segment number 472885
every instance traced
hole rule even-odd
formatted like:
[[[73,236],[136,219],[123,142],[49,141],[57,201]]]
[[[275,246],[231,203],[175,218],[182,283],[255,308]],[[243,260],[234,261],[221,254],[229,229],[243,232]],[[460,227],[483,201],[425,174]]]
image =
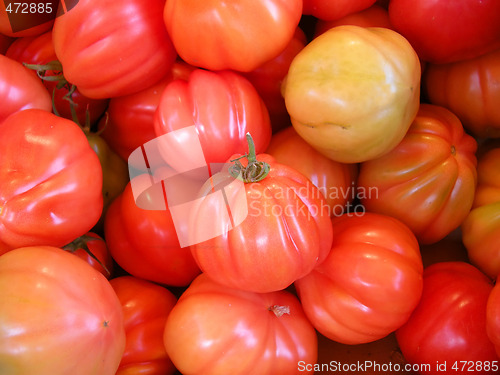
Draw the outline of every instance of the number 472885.
[[[452,366],[451,369],[455,371],[465,372],[476,372],[481,373],[484,371],[499,371],[499,366],[498,361],[455,361]]]
[[[49,14],[53,12],[52,2],[13,2],[15,3],[9,2],[6,7],[6,13],[25,14]]]

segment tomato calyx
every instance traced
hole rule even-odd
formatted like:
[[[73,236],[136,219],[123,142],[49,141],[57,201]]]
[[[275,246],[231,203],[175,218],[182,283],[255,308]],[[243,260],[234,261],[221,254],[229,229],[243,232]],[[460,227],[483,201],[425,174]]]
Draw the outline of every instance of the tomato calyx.
[[[75,240],[70,243],[62,247],[63,250],[73,253],[80,249],[82,249],[93,259],[105,270],[108,275],[112,275],[110,271],[91,251],[88,246],[88,241],[103,241],[103,239],[98,237],[91,236],[87,234],[85,234],[75,239]]]
[[[250,133],[246,133],[246,138],[248,145],[248,153],[230,161],[230,162],[234,163],[229,169],[229,173],[235,178],[241,179],[245,183],[257,182],[263,180],[268,174],[270,170],[270,165],[267,163],[262,161],[258,161],[256,157],[255,145]],[[246,158],[248,163],[245,167],[239,160]]]
[[[290,308],[289,306],[273,305],[269,307],[268,306],[268,310],[272,312],[278,317],[280,317],[286,314],[290,315]]]

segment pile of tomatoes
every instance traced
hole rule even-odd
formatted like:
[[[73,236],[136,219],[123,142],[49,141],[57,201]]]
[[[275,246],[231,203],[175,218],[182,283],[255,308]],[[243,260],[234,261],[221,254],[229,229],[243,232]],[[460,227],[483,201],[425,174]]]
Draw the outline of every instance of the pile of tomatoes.
[[[53,7],[24,7],[22,2],[0,2],[0,375],[248,374],[419,373],[491,374],[500,372],[500,239],[500,2],[496,0],[231,0],[111,0],[59,1],[58,17],[29,24]],[[22,24],[24,8],[32,18]]]

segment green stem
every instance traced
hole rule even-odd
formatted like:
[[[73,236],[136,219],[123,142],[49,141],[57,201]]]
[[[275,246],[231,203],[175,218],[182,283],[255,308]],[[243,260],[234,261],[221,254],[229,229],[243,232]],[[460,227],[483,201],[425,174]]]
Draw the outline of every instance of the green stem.
[[[263,180],[268,174],[270,170],[270,166],[268,163],[261,161],[257,161],[256,153],[255,149],[255,145],[250,133],[246,133],[246,137],[248,145],[248,153],[238,158],[232,160],[230,161],[235,163],[230,167],[229,172],[233,177],[242,179],[243,182],[248,183],[257,182]],[[246,158],[248,162],[246,167],[239,161],[244,158]]]
[[[96,237],[90,236],[85,234],[79,237],[72,242],[64,246],[62,249],[73,253],[81,248],[102,267],[106,271],[108,275],[112,275],[109,270],[91,251],[88,246],[88,241],[103,241],[103,239]]]

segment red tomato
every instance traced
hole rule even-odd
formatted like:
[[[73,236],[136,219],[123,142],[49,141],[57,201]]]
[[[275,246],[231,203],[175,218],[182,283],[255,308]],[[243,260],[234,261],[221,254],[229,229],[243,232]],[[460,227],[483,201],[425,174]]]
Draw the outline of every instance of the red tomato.
[[[343,25],[355,25],[365,27],[381,27],[393,29],[389,19],[388,10],[377,4],[375,4],[367,8],[347,15],[341,18],[329,21],[321,20],[321,19],[316,22],[314,36],[317,37],[333,27]]]
[[[269,292],[283,289],[310,272],[316,264],[325,258],[331,246],[332,232],[328,207],[321,192],[311,183],[309,179],[291,167],[278,163],[269,154],[259,154],[255,161],[255,153],[250,149],[248,161],[243,160],[241,171],[243,182],[237,185],[232,183],[236,180],[231,173],[221,172],[211,177],[200,191],[201,198],[191,211],[192,222],[190,223],[196,235],[216,232],[221,227],[226,229],[217,236],[191,245],[191,252],[203,272],[216,281],[226,286],[256,292]],[[220,209],[220,195],[210,193],[224,188],[232,220],[236,223],[232,229],[225,217],[228,211]],[[253,173],[261,168],[265,171],[261,175]]]
[[[11,248],[32,245],[49,245],[59,247],[63,246],[90,230],[96,223],[101,213],[103,203],[102,192],[102,170],[96,153],[91,149],[83,132],[74,122],[59,117],[49,112],[37,109],[27,109],[9,116],[0,126],[0,148],[3,154],[0,163],[0,241]]]
[[[500,48],[494,51],[475,58],[448,64],[428,64],[422,80],[424,92],[431,103],[443,106],[449,109],[459,117],[464,127],[473,135],[480,138],[500,138],[500,109],[497,104],[500,100],[500,61]]]
[[[113,260],[105,242],[103,238],[97,234],[92,232],[88,232],[72,241],[72,242],[64,246],[63,249],[84,260],[95,269],[104,275],[107,279],[111,279],[113,268]]]
[[[446,108],[427,104],[421,104],[419,111],[402,142],[391,151],[382,157],[362,163],[358,179],[359,196],[368,211],[385,214],[399,219],[409,226],[422,244],[429,244],[440,240],[459,226],[471,209],[477,178],[475,153],[477,148],[477,143],[470,135],[466,134],[458,118]]]
[[[158,106],[162,94],[167,84],[176,79],[182,79],[187,80],[190,73],[194,68],[180,61],[177,61],[163,79],[147,88],[139,92],[133,94],[112,98],[109,102],[106,116],[102,118],[99,124],[99,128],[103,129],[101,135],[115,152],[119,154],[122,159],[128,160],[130,154],[137,148],[156,137],[154,126],[154,115]]]
[[[293,38],[280,55],[249,72],[244,75],[253,85],[263,100],[269,113],[273,130],[276,131],[290,125],[290,120],[281,91],[281,87],[282,83],[285,78],[292,60],[307,43],[306,36],[301,28],[297,28]]]
[[[57,60],[52,42],[52,30],[38,36],[19,38],[12,43],[6,53],[6,56],[22,63],[38,65],[44,65]],[[74,103],[74,106],[79,124],[83,126],[86,124],[86,117],[88,112],[90,125],[95,124],[105,111],[108,104],[108,99],[91,99],[83,96],[77,88],[71,93],[71,99]],[[51,96],[54,95],[53,103],[59,116],[69,119],[74,120],[70,105],[70,101],[65,98],[69,93],[71,86],[68,82],[63,87],[58,88],[59,81],[43,80],[44,84]],[[49,70],[43,73],[43,75],[52,78],[59,76],[64,79],[62,72]],[[35,70],[32,71],[35,75]]]
[[[390,0],[388,9],[391,22],[396,30],[409,40],[422,60],[434,63],[445,63],[473,58],[496,49],[500,47],[500,3],[496,0],[486,0],[482,1],[472,0],[451,1],[445,0]]]
[[[463,262],[439,262],[424,269],[424,283],[422,297],[419,304],[405,325],[396,331],[396,336],[404,357],[412,364],[419,364],[421,368],[420,374],[439,374],[446,373],[467,374],[471,371],[482,374],[498,374],[498,359],[493,345],[486,334],[486,306],[488,297],[493,287],[492,282],[474,266]],[[491,366],[497,364],[496,370]]]
[[[63,67],[65,77],[71,83],[76,85],[82,94],[91,98],[101,99],[130,94],[144,89],[160,80],[170,69],[176,57],[176,52],[165,28],[162,17],[165,0],[152,0],[147,2],[140,0],[125,0],[117,2],[97,2],[90,0],[80,0],[75,8],[56,19],[53,29],[53,41],[56,54]]]
[[[140,208],[136,202],[130,182],[123,192],[111,204],[106,215],[104,225],[106,242],[113,258],[124,270],[134,276],[162,284],[177,286],[187,286],[200,272],[188,248],[181,248],[178,239],[170,211],[157,209],[151,210]],[[134,184],[150,184],[150,174],[141,174],[133,180]],[[142,200],[154,201],[156,197],[154,188],[143,193]]]
[[[334,161],[324,156],[317,151],[298,135],[294,128],[290,126],[273,135],[269,146],[266,152],[275,158],[277,162],[287,165],[295,169],[306,177],[323,193],[329,208],[330,216],[339,216],[354,208],[352,204],[356,197],[356,184],[358,169],[357,164],[345,164]]]
[[[158,137],[173,131],[189,127],[195,125],[206,163],[225,163],[231,155],[242,152],[247,147],[246,136],[248,132],[253,136],[257,152],[263,152],[267,147],[271,137],[271,127],[268,112],[262,100],[255,89],[249,81],[241,75],[231,71],[212,72],[201,69],[197,69],[190,74],[188,81],[176,80],[168,84],[163,92],[156,113],[154,121],[155,130]],[[176,137],[160,150],[169,165],[180,171],[184,170],[192,156],[192,148],[186,145],[186,140]]]
[[[304,3],[303,8],[303,14],[307,15],[311,15],[321,20],[337,20],[350,14],[358,12],[370,7],[377,1],[375,0],[337,0],[333,1],[329,0],[303,0]]]
[[[500,359],[500,283],[496,283],[488,298],[487,304],[486,317],[486,327],[488,336],[494,345],[497,354]]]
[[[5,53],[10,45],[12,44],[15,39],[7,36],[0,33],[0,54],[5,54]]]
[[[203,1],[195,0],[168,0],[165,5],[163,17],[166,27],[180,57],[189,64],[211,70],[220,70],[231,69],[243,72],[251,71],[280,54],[291,40],[298,25],[302,14],[302,0],[235,0],[231,2],[223,2],[216,0],[207,0]]]
[[[119,299],[123,310],[126,339],[126,346],[116,375],[169,375],[174,374],[175,368],[167,354],[163,341],[163,335],[167,317],[177,301],[176,297],[166,288],[144,280],[130,276],[122,276],[111,280],[110,283]]]
[[[477,171],[478,175],[478,181],[472,209],[461,225],[463,242],[466,248],[470,259],[473,264],[493,279],[496,279],[500,271],[500,160],[500,147],[496,147],[479,156]]]
[[[333,243],[332,248],[325,261],[321,263],[309,274],[294,283],[306,314],[317,330],[327,337],[335,341],[347,344],[357,344],[370,342],[383,338],[403,325],[417,305],[422,291],[422,277],[423,267],[418,243],[413,233],[401,222],[388,216],[366,213],[359,216],[348,214],[333,219]]]
[[[2,294],[0,301],[0,319],[2,327],[0,331],[0,367],[4,374],[29,374],[46,375],[63,374],[86,375],[114,375],[120,362],[125,346],[125,334],[121,305],[112,287],[103,275],[78,258],[58,248],[41,246],[20,248],[0,256],[0,287]]]
[[[210,280],[206,275],[201,274],[181,296],[168,317],[164,334],[164,342],[168,354],[181,373],[194,375],[237,374],[253,374],[266,375],[298,373],[299,364],[314,364],[317,357],[317,339],[315,330],[307,319],[297,298],[287,291],[278,291],[270,293],[255,293],[227,288]],[[299,370],[303,374],[313,374],[310,370]]]
[[[0,55],[0,100],[2,104],[0,107],[0,123],[11,114],[18,111],[30,108],[35,108],[51,112],[52,108],[51,97],[40,80],[36,77],[28,72],[24,66],[18,62],[3,55]]]

